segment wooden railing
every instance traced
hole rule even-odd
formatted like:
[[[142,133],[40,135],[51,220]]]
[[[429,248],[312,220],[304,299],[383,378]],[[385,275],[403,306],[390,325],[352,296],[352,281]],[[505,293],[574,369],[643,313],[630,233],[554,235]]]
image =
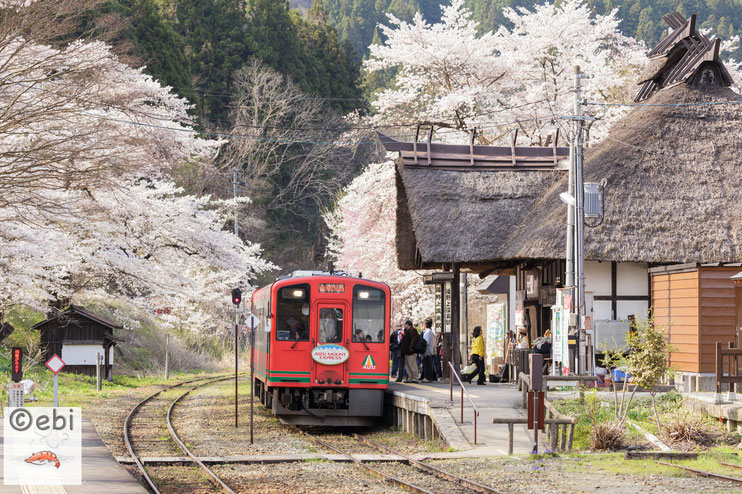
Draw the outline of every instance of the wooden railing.
[[[474,444],[477,445],[477,417],[479,416],[479,412],[468,392],[464,387],[462,382],[457,372],[454,368],[451,362],[447,362],[450,368],[450,373],[452,377],[449,381],[450,385],[450,401],[453,402],[453,377],[454,375],[459,384],[461,389],[461,395],[460,399],[461,403],[461,413],[460,420],[463,425],[464,419],[464,395],[465,393],[474,411],[474,417],[473,421],[474,429]]]
[[[548,398],[548,382],[577,382],[581,385],[578,386],[579,389],[580,403],[584,403],[584,382],[594,382],[598,380],[597,376],[581,375],[557,376],[543,375],[544,389],[544,394],[545,398]],[[522,372],[518,376],[519,385],[522,395],[522,406],[525,408],[527,404],[527,392],[530,388],[530,376]]]
[[[728,383],[731,396],[734,392],[734,384],[742,383],[742,376],[739,375],[739,365],[738,360],[742,353],[742,348],[734,348],[734,343],[730,342],[728,348],[722,348],[722,342],[716,342],[716,389],[715,404],[719,404],[722,402],[721,393],[721,387],[723,383]],[[725,363],[726,358],[726,362],[727,374],[724,373]]]
[[[574,418],[560,413],[546,398],[546,391],[544,390],[546,417],[544,421],[546,427],[547,438],[550,442],[550,450],[572,451],[572,447],[575,427],[578,421]],[[547,381],[563,382],[568,381],[588,382],[597,380],[596,376],[573,375],[575,376],[543,376],[544,388],[548,387]],[[512,454],[513,424],[520,424],[527,423],[527,418],[519,418],[515,419],[493,419],[493,423],[508,424],[508,454]],[[527,408],[527,394],[530,389],[530,376],[521,372],[518,377],[522,391],[522,407]],[[580,385],[581,399],[584,399],[584,391]]]

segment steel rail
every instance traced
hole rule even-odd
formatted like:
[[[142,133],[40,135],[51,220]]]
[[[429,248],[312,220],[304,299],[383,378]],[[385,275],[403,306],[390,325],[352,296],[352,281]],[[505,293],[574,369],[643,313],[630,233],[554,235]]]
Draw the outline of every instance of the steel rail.
[[[472,490],[488,494],[503,494],[502,492],[485,485],[463,478],[457,475],[414,459],[411,457],[375,442],[367,438],[354,433],[353,437],[359,441],[364,443],[382,452],[398,456],[405,459],[408,463],[417,468],[428,473],[445,480],[456,482]]]
[[[655,464],[656,463],[681,469],[694,473],[703,477],[711,477],[729,481],[735,483],[742,484],[742,479],[733,477],[730,477],[705,471],[695,469],[663,461],[655,460]]]
[[[125,444],[130,455],[152,493],[159,494],[159,490],[155,486],[153,482],[147,473],[144,466],[139,457],[134,451],[132,444],[130,433],[131,423],[133,417],[143,405],[155,398],[163,392],[185,385],[212,379],[212,377],[204,377],[188,381],[184,381],[173,385],[167,386],[142,400],[134,406],[126,417],[123,429]]]
[[[742,469],[742,465],[738,465],[730,463],[719,461],[720,464],[737,469]]]
[[[176,433],[172,424],[172,410],[178,402],[193,391],[199,388],[217,382],[235,378],[230,376],[200,384],[182,394],[171,403],[167,411],[166,418],[167,427],[171,436],[185,454],[193,461],[221,487],[223,491],[229,494],[237,494],[225,484],[214,472],[192,453],[190,449],[185,444]]]
[[[348,458],[358,465],[364,468],[385,481],[419,494],[434,494],[433,492],[384,473],[366,464],[354,456],[350,454],[338,449],[324,441],[321,440],[313,435],[301,430],[302,429],[296,429],[314,441],[322,446]]]

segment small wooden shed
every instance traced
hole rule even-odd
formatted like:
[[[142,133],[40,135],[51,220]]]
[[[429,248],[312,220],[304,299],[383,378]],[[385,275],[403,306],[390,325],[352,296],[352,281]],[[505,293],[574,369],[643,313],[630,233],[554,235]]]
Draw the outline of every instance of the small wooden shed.
[[[673,348],[670,358],[670,364],[674,369],[683,372],[706,374],[708,378],[715,371],[716,357],[716,342],[722,342],[725,349],[731,341],[738,345],[737,336],[737,312],[734,281],[731,276],[740,271],[739,263],[734,266],[714,265],[683,264],[650,268],[651,278],[653,309],[656,323],[669,326],[669,342]],[[692,386],[693,390],[699,388],[697,384]]]
[[[56,354],[62,358],[66,365],[62,371],[94,376],[96,372],[96,361],[98,353],[104,356],[104,370],[103,375],[107,380],[112,380],[113,350],[116,343],[122,340],[113,335],[113,330],[122,328],[118,324],[90,312],[80,306],[70,305],[67,309],[57,315],[36,324],[31,328],[40,331],[44,362]]]

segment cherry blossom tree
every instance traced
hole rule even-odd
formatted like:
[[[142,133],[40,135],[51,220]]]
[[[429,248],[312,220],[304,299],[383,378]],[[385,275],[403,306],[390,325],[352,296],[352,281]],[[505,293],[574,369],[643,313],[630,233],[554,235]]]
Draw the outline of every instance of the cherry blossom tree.
[[[597,15],[581,0],[567,0],[558,4],[546,3],[537,5],[532,9],[507,9],[503,12],[513,27],[477,35],[477,26],[462,0],[455,0],[443,9],[441,24],[429,25],[418,14],[410,24],[390,16],[391,27],[379,26],[385,38],[384,44],[370,46],[370,57],[365,66],[370,72],[396,68],[397,74],[392,88],[382,91],[374,103],[377,113],[372,120],[374,124],[382,126],[406,121],[428,123],[468,132],[477,127],[481,143],[493,143],[501,140],[514,129],[519,129],[523,144],[547,144],[556,127],[566,127],[561,117],[572,112],[573,67],[578,64],[591,78],[583,82],[585,98],[594,102],[625,101],[645,60],[642,46],[619,32],[615,11],[605,16]],[[605,119],[603,107],[594,107],[594,134],[602,135],[613,120]],[[465,133],[442,131],[438,136],[447,140],[461,140]],[[622,110],[610,110],[616,118]]]
[[[371,164],[345,189],[334,210],[325,216],[330,233],[328,252],[336,261],[337,267],[353,275],[360,273],[367,278],[385,282],[390,286],[392,294],[392,321],[400,321],[408,318],[418,321],[434,313],[434,297],[432,289],[421,282],[422,272],[399,270],[396,261],[396,201],[394,164],[390,159],[383,162]]]
[[[44,311],[74,298],[105,292],[115,297],[125,297],[146,308],[168,308],[167,322],[205,332],[225,327],[229,317],[228,290],[241,282],[249,295],[248,278],[274,267],[260,258],[260,246],[241,240],[222,229],[230,219],[233,202],[194,196],[177,187],[169,173],[185,164],[192,169],[213,170],[212,160],[222,142],[200,138],[193,128],[188,104],[147,75],[122,63],[104,42],[92,40],[61,41],[69,31],[55,29],[54,18],[62,25],[84,11],[84,2],[72,0],[39,0],[0,10],[0,100],[3,110],[0,126],[0,262],[0,316],[13,304],[24,304]]]

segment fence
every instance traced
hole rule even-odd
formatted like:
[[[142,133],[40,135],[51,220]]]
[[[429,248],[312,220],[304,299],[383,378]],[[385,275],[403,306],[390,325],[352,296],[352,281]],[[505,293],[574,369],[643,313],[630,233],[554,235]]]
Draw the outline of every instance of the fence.
[[[721,388],[723,383],[729,383],[730,400],[735,400],[733,384],[742,383],[742,376],[739,375],[739,366],[738,359],[742,354],[742,348],[734,348],[734,343],[730,342],[728,348],[722,348],[722,342],[716,342],[716,387],[715,404],[719,404],[722,402],[721,393]],[[728,374],[725,374],[726,367]]]

